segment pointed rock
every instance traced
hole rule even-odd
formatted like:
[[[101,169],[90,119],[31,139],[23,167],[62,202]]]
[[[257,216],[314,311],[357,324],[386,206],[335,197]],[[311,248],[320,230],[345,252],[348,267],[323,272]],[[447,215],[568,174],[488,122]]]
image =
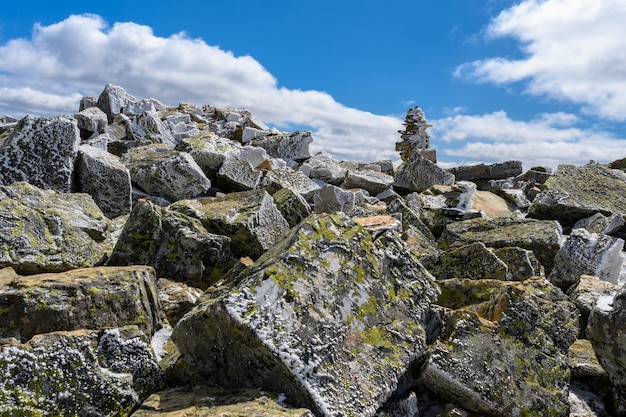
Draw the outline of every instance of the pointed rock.
[[[108,83],[98,98],[97,105],[107,116],[109,124],[110,122],[111,124],[116,116],[122,113],[123,108],[130,102],[137,102],[136,98],[125,91],[122,87]]]

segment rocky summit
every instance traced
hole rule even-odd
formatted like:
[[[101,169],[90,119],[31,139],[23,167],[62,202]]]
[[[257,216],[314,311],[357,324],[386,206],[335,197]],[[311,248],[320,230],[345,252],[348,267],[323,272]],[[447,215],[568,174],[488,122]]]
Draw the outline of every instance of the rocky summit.
[[[154,98],[138,99],[118,85],[107,84],[99,97],[84,97],[74,116],[0,118],[0,416],[221,416],[418,417],[485,416],[626,417],[626,273],[624,247],[626,232],[626,174],[622,158],[608,165],[533,167],[524,172],[520,160],[442,169],[427,130],[430,126],[419,106],[409,110],[397,145],[398,161],[339,161],[328,152],[310,153],[311,131],[282,132],[269,127],[247,110],[181,103],[171,108]]]

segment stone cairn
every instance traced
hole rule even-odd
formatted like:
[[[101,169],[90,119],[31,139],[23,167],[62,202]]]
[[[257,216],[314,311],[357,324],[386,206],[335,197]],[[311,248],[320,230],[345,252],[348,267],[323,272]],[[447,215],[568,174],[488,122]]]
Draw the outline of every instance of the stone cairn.
[[[404,121],[405,130],[398,130],[401,135],[402,141],[396,143],[396,149],[400,154],[401,159],[405,162],[411,154],[416,152],[425,158],[430,160],[436,164],[436,149],[429,149],[430,143],[430,136],[426,130],[433,125],[428,123],[421,108],[417,106],[408,110]]]

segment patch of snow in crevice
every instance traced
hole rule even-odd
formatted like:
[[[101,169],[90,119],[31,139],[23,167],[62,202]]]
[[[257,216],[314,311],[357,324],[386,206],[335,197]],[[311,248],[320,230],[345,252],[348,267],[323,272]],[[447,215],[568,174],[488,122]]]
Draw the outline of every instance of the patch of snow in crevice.
[[[151,340],[151,346],[154,353],[156,357],[157,362],[164,358],[166,354],[166,352],[164,348],[171,336],[173,330],[171,326],[166,325],[154,334]]]

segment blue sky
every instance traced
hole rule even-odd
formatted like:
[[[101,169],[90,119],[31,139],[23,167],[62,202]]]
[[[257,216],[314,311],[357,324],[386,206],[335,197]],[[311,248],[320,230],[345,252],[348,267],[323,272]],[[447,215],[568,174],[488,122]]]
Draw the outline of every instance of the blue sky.
[[[108,81],[120,85],[139,99],[153,96],[171,106],[183,101],[199,104],[247,108],[268,124],[286,131],[304,127],[313,131],[313,150],[326,150],[339,159],[371,160],[397,157],[394,148],[406,109],[419,104],[431,123],[431,146],[436,148],[441,166],[520,159],[526,167],[564,163],[583,164],[592,159],[605,163],[626,156],[626,4],[623,0],[528,0],[524,1],[486,0],[400,1],[282,0],[267,2],[251,1],[126,1],[90,2],[82,1],[6,3],[0,15],[0,113],[18,116],[27,113],[49,115],[76,112],[81,95],[97,96]]]

